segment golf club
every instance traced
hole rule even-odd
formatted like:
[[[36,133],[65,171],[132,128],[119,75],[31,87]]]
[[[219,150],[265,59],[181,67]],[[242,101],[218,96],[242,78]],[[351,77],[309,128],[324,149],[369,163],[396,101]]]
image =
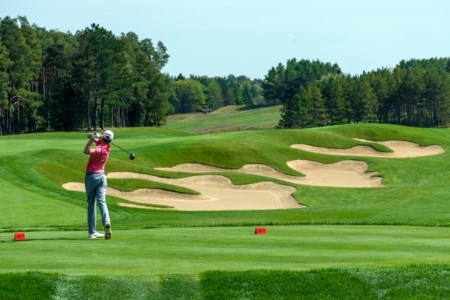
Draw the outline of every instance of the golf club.
[[[129,154],[129,158],[130,160],[134,160],[135,158],[135,156],[133,152],[129,152],[116,144],[115,144],[111,142],[111,144],[112,144],[120,149],[125,152]]]

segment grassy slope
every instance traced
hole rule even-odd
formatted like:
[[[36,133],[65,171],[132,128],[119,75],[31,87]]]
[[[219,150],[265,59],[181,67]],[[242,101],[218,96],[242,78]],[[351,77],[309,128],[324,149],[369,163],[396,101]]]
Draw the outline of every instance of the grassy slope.
[[[229,131],[272,129],[278,124],[278,120],[280,116],[280,106],[274,106],[251,109],[245,109],[245,106],[228,106],[207,114],[200,113],[178,114],[180,115],[169,116],[167,127],[171,129],[186,131],[194,133],[207,133]]]
[[[293,285],[277,286],[271,276],[291,276],[313,276],[309,273],[265,273],[262,278],[256,273],[229,273],[229,261],[237,261],[242,270],[249,270],[271,257],[266,269],[279,269],[280,260],[286,259],[285,270],[294,270],[333,266],[345,269],[318,271],[314,285],[323,283],[331,273],[343,274],[347,268],[417,263],[448,264],[445,228],[375,226],[373,233],[360,236],[363,226],[328,227],[326,232],[319,233],[314,226],[306,226],[309,235],[303,235],[302,227],[273,227],[282,230],[264,241],[269,243],[257,250],[258,256],[251,255],[253,235],[247,235],[253,227],[188,228],[195,226],[295,224],[378,224],[444,226],[450,225],[447,209],[449,198],[448,180],[450,171],[446,167],[449,153],[440,155],[410,159],[353,158],[368,161],[371,170],[380,171],[388,187],[373,189],[349,189],[297,186],[296,198],[307,205],[308,209],[294,210],[223,212],[183,212],[140,210],[117,207],[115,198],[109,200],[116,235],[109,247],[119,247],[110,254],[120,274],[129,263],[128,246],[136,241],[136,264],[142,263],[141,268],[158,265],[157,269],[141,273],[176,277],[168,293],[177,293],[181,285],[188,294],[214,298],[212,290],[216,295],[242,293],[241,298],[258,298],[260,291],[251,287],[265,281],[269,293],[274,290],[293,290]],[[75,274],[85,274],[81,265],[100,260],[95,255],[97,246],[104,248],[103,240],[91,243],[85,239],[85,197],[82,193],[64,191],[59,185],[68,181],[82,181],[86,157],[81,152],[85,142],[84,133],[74,132],[0,137],[0,243],[1,253],[10,253],[2,259],[0,272],[25,271],[63,272],[68,269]],[[328,147],[350,147],[359,143],[350,138],[357,137],[378,140],[400,139],[414,141],[424,145],[439,144],[449,151],[449,129],[419,129],[399,126],[364,124],[301,130],[278,130],[226,132],[229,128],[241,128],[233,113],[231,120],[223,116],[220,124],[200,123],[201,132],[222,132],[213,134],[195,135],[195,122],[170,125],[187,130],[183,132],[167,129],[116,129],[118,145],[136,153],[137,159],[129,162],[128,155],[115,148],[108,164],[108,171],[131,171],[181,177],[187,174],[171,174],[152,170],[156,166],[172,166],[179,163],[196,162],[235,169],[247,163],[264,163],[286,173],[296,174],[284,164],[292,159],[309,159],[332,163],[344,158],[309,153],[289,148],[293,143],[305,143]],[[405,286],[421,277],[421,272],[448,275],[448,269],[430,265],[418,270],[408,266],[398,280]],[[142,288],[142,278],[115,278],[125,290],[133,287],[149,296],[155,287],[159,296],[164,294],[165,279],[151,287]],[[82,294],[91,278],[66,276],[58,290],[75,291]],[[395,290],[394,286],[373,285],[373,278],[363,275],[362,286],[368,298]],[[337,275],[339,284],[350,284],[353,289],[359,289],[361,281],[353,282],[361,273],[386,275],[382,269],[365,269],[349,277]],[[54,254],[60,255],[58,260],[40,265],[36,258],[45,254],[49,248],[55,247]],[[11,243],[12,232],[26,229],[31,242]],[[153,236],[154,231],[146,232],[144,241],[141,231],[130,231],[136,229],[174,226],[162,235]],[[230,174],[235,183],[248,183],[263,179],[257,176]],[[87,273],[100,275],[93,280],[100,286],[105,270],[100,264]],[[77,229],[83,232],[32,232],[44,228]],[[177,265],[190,270],[187,278],[173,276]],[[427,288],[417,288],[428,298],[446,297],[438,291],[429,297]],[[448,284],[429,278],[442,292]],[[253,126],[258,126],[258,120],[265,122],[266,114],[253,117]],[[127,185],[126,189],[137,188],[147,184],[137,181]],[[30,273],[44,283],[52,276]],[[157,260],[145,261],[146,253],[156,253]],[[232,284],[240,277],[249,282],[246,286]],[[79,259],[76,253],[93,254],[92,258]],[[189,253],[204,258],[204,262],[190,259]],[[231,249],[233,258],[223,255],[222,249]],[[169,260],[163,257],[166,251],[175,255]],[[218,290],[213,285],[225,281],[224,287]],[[20,254],[25,259],[22,265],[15,258]],[[202,233],[195,239],[190,234],[198,230]],[[293,241],[300,241],[299,248],[291,247]],[[175,251],[185,242],[184,251]],[[216,272],[197,273],[206,270],[220,270]],[[401,296],[414,290],[411,286]],[[27,285],[35,279],[25,279]],[[166,246],[162,252],[158,245]],[[0,279],[0,292],[4,288]],[[121,263],[124,256],[128,262]]]
[[[145,211],[115,206],[116,199],[111,199],[111,209],[116,228],[122,229],[167,226],[192,226],[270,224],[306,224],[310,223],[345,224],[392,224],[449,226],[450,220],[446,213],[449,194],[447,181],[450,171],[445,167],[449,154],[410,159],[356,158],[368,161],[370,170],[379,171],[388,187],[371,189],[351,189],[298,186],[295,195],[300,202],[310,207],[301,210],[196,212]],[[156,174],[166,176],[187,176],[152,170],[156,166],[172,166],[180,163],[195,162],[229,168],[238,168],[247,163],[264,163],[288,174],[298,174],[286,166],[286,162],[295,159],[308,159],[332,163],[344,158],[310,153],[290,148],[293,143],[304,143],[332,147],[349,147],[359,144],[351,137],[359,137],[375,139],[409,139],[425,145],[438,143],[446,149],[450,147],[447,129],[421,129],[398,126],[366,124],[303,130],[276,130],[220,133],[204,135],[193,135],[158,129],[139,129],[117,130],[117,143],[124,148],[134,151],[137,157],[135,161],[128,161],[128,155],[115,148],[108,163],[108,171],[130,171]],[[83,132],[62,134],[40,134],[15,137],[0,138],[0,147],[5,153],[0,153],[2,186],[0,193],[5,209],[5,217],[0,220],[0,228],[13,230],[22,228],[51,227],[71,229],[81,229],[85,227],[85,199],[83,193],[65,191],[59,185],[69,181],[83,182],[83,173],[86,157],[81,153],[85,140]],[[251,183],[265,178],[234,173],[229,175],[236,184]],[[11,156],[9,145],[21,144]],[[136,188],[144,186],[138,180],[131,184]]]

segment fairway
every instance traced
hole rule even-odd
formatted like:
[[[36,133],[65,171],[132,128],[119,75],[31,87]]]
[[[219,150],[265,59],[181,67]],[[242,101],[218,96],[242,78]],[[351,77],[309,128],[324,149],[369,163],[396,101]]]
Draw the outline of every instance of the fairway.
[[[399,226],[348,226],[307,225],[303,226],[268,226],[266,235],[254,235],[254,227],[174,228],[162,228],[146,230],[125,230],[115,231],[113,240],[106,242],[102,240],[87,240],[83,232],[27,232],[27,241],[12,242],[13,233],[0,233],[0,263],[2,272],[29,271],[53,272],[71,275],[94,275],[98,274],[119,275],[136,275],[155,276],[167,274],[182,274],[195,275],[209,270],[228,271],[263,270],[304,270],[328,268],[387,267],[415,264],[450,264],[450,244],[447,237],[448,228]]]
[[[281,106],[271,106],[254,109],[246,109],[246,106],[229,105],[211,113],[206,114],[198,113],[180,114],[168,117],[168,123],[167,127],[171,129],[203,134],[207,133],[229,131],[251,130],[272,129],[276,127],[280,114],[280,110]]]
[[[112,221],[113,235],[110,241],[87,239],[86,216],[86,198],[83,187],[86,156],[81,152],[86,140],[85,132],[45,133],[0,137],[0,274],[0,293],[21,294],[17,281],[31,288],[29,298],[85,298],[111,280],[116,283],[108,295],[122,293],[120,299],[170,299],[277,299],[282,290],[286,299],[295,298],[302,290],[311,299],[329,298],[350,299],[356,294],[365,299],[406,299],[418,294],[432,299],[450,294],[447,274],[450,263],[448,236],[450,221],[448,210],[449,190],[450,129],[426,129],[380,124],[357,124],[297,130],[256,130],[227,132],[226,127],[238,125],[234,117],[215,133],[201,134],[164,128],[114,129],[117,143],[136,154],[136,160],[130,161],[127,154],[113,146],[107,167],[109,189],[107,199]],[[13,241],[14,232],[25,232],[27,241]],[[266,227],[267,235],[255,235],[255,227]],[[280,199],[289,199],[289,206],[272,206]],[[197,207],[204,201],[225,206]],[[388,293],[401,296],[384,297]],[[96,298],[103,296],[99,289]]]

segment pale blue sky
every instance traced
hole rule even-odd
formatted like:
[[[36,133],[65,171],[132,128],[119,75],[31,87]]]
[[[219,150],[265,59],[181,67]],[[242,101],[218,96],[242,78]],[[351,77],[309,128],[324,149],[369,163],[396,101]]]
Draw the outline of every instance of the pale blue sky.
[[[74,33],[96,23],[118,35],[124,32],[135,32],[140,39],[151,38],[154,42],[161,41],[167,46],[170,58],[163,71],[171,75],[191,75],[226,76],[231,74],[263,79],[270,68],[291,58],[319,60],[338,64],[344,72],[353,75],[383,67],[394,67],[401,59],[441,57],[450,57],[450,1],[446,0],[254,0],[226,0],[222,1],[206,0],[89,0],[66,1],[62,0],[0,0],[0,17],[24,15],[29,21],[41,27]]]

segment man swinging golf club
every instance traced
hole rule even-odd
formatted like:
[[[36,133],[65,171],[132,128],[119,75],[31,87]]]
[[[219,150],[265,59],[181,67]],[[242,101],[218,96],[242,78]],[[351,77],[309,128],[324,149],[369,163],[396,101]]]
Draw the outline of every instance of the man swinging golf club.
[[[88,205],[87,213],[89,238],[91,239],[100,238],[111,239],[111,223],[106,200],[107,179],[104,172],[106,163],[108,159],[111,147],[110,143],[113,139],[114,135],[112,131],[106,130],[102,136],[98,134],[88,134],[87,136],[89,140],[84,149],[84,153],[90,155],[87,165],[85,179],[85,187]],[[96,230],[96,202],[97,202],[101,215],[104,228],[105,234],[98,233]],[[96,147],[91,147],[94,142],[96,143]]]

